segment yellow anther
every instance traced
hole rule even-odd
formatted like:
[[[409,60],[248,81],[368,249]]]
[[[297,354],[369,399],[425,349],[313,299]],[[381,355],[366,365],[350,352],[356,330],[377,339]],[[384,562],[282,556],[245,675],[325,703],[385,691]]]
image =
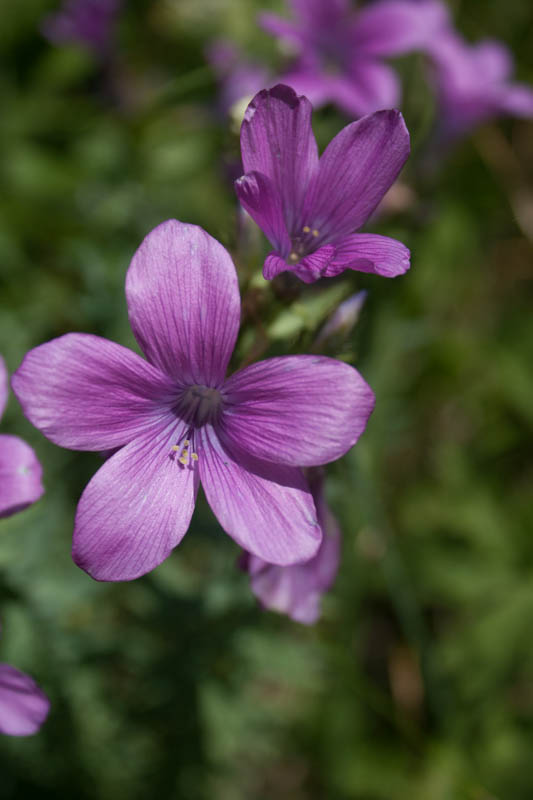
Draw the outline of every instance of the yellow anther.
[[[190,445],[190,441],[187,439],[185,439],[184,442],[184,447],[188,447]]]
[[[299,257],[297,253],[293,252],[291,252],[289,256],[289,260],[293,262],[297,262],[299,259]]]
[[[171,449],[175,452],[179,452],[180,451],[180,447],[177,445],[173,445]]]
[[[306,225],[306,226],[303,227],[303,232],[307,234],[311,232],[311,231],[310,227]]]
[[[183,456],[179,458],[179,461],[182,465],[186,465],[187,463],[187,458]]]
[[[197,453],[193,452],[191,455],[191,459],[194,461],[198,461],[198,457],[199,458]]]
[[[312,234],[314,237],[318,237],[319,235],[319,231],[315,228],[314,230],[313,228]]]

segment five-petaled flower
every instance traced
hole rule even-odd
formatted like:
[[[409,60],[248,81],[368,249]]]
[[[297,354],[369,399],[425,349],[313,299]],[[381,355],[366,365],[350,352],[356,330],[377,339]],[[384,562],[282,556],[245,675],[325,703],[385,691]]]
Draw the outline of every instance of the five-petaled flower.
[[[24,509],[39,499],[44,491],[41,481],[42,469],[32,448],[25,442],[17,436],[2,434],[0,438],[0,518],[9,516]],[[0,418],[7,403],[8,391],[8,374],[3,359],[0,355]]]
[[[316,506],[318,519],[323,531],[323,540],[315,556],[307,562],[284,567],[270,564],[255,556],[245,553],[240,565],[249,572],[251,588],[263,607],[286,614],[297,622],[310,625],[315,623],[320,615],[321,595],[330,589],[334,581],[339,567],[341,536],[339,526],[327,503],[324,492],[324,479],[323,470],[309,469],[307,476]]]
[[[476,126],[496,116],[505,114],[528,118],[533,117],[533,88],[525,84],[511,82],[513,60],[510,52],[502,43],[492,40],[483,40],[471,46],[449,27],[436,37],[428,49],[432,64],[431,78],[436,88],[439,101],[439,111],[437,123],[440,140],[452,141]]]
[[[68,334],[29,351],[13,379],[13,387],[29,420],[56,444],[73,449],[102,451],[119,448],[102,466],[84,490],[77,509],[73,547],[73,560],[98,580],[124,580],[136,578],[160,564],[185,535],[193,511],[199,482],[222,527],[245,549],[271,563],[286,565],[310,559],[319,547],[322,535],[310,489],[299,467],[324,464],[343,455],[362,434],[374,404],[374,394],[356,370],[343,362],[319,356],[274,357],[224,377],[239,328],[240,302],[236,270],[226,249],[200,228],[171,220],[159,226],[147,236],[132,260],[125,284],[131,327],[147,360],[115,343],[92,335]]]
[[[306,282],[336,275],[348,268],[393,277],[403,273],[409,268],[409,251],[402,243],[384,236],[354,232],[364,224],[397,177],[409,154],[409,135],[400,112],[394,110],[377,112],[347,126],[332,140],[320,158],[311,126],[311,105],[306,97],[298,97],[290,87],[279,85],[272,89],[259,92],[249,105],[241,129],[241,151],[245,174],[235,184],[240,202],[261,228],[275,249],[265,260],[263,274],[267,280],[288,269]]]
[[[332,102],[353,118],[382,109],[398,106],[401,94],[399,81],[394,70],[383,62],[384,58],[399,56],[414,50],[424,49],[448,20],[446,5],[439,0],[381,0],[367,5],[353,13],[349,0],[290,0],[295,20],[291,21],[269,13],[261,14],[260,21],[265,29],[288,44],[295,51],[296,59],[292,68],[280,80],[308,98],[315,107]]]

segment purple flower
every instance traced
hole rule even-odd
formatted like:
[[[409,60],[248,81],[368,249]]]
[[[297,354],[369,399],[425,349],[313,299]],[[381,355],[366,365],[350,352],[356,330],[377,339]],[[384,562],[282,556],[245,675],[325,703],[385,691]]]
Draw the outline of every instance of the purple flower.
[[[318,519],[323,531],[323,540],[315,556],[307,562],[285,567],[270,564],[253,555],[246,554],[241,565],[249,571],[252,591],[264,607],[287,615],[296,621],[306,624],[313,624],[319,619],[321,597],[333,584],[339,567],[341,534],[338,524],[327,504],[323,490],[324,478],[321,470],[308,470],[308,477],[316,507]]]
[[[47,717],[50,707],[49,701],[45,694],[29,676],[8,664],[0,663],[0,733],[15,736],[28,736],[36,733]]]
[[[497,115],[506,114],[522,117],[533,117],[533,89],[527,85],[510,82],[513,69],[512,57],[508,49],[498,41],[486,40],[470,46],[450,28],[438,36],[428,49],[432,62],[432,79],[436,87],[440,103],[439,118],[440,136],[451,141],[479,124]]]
[[[41,481],[42,469],[32,448],[17,436],[2,434],[0,438],[0,518],[9,516],[25,508],[40,498],[44,491]],[[8,390],[8,379],[7,372],[3,358],[0,355],[0,418],[7,404]]]
[[[109,43],[111,32],[121,4],[121,0],[66,0],[62,10],[45,18],[41,30],[48,40],[54,44],[71,43],[80,43],[97,52],[105,51]]]
[[[424,47],[447,21],[448,17],[445,5],[439,0],[378,0],[353,13],[348,0],[290,0],[295,21],[290,21],[271,14],[262,14],[260,21],[266,30],[286,42],[297,52],[296,65],[280,80],[306,96],[316,106],[332,102],[350,115],[356,117],[382,109],[398,106],[400,98],[400,87],[396,73],[381,59],[400,55]]]
[[[223,114],[228,114],[237,104],[246,103],[262,88],[268,85],[270,81],[267,71],[264,67],[244,60],[232,44],[223,40],[217,40],[211,44],[207,51],[207,59],[217,76],[219,84],[219,106]]]
[[[77,509],[73,548],[74,561],[98,580],[129,580],[144,574],[162,562],[187,532],[199,483],[222,527],[246,550],[270,562],[285,565],[312,558],[321,543],[321,532],[310,490],[299,467],[322,464],[338,458],[355,443],[363,431],[374,404],[374,395],[354,367],[322,356],[292,356],[267,359],[224,377],[238,332],[240,303],[236,271],[227,250],[200,228],[171,220],[160,225],[146,237],[133,259],[126,278],[126,294],[132,330],[148,361],[113,342],[91,335],[68,334],[29,351],[12,381],[28,419],[56,444],[73,449],[98,451],[120,448],[103,465],[85,489]]]
[[[398,241],[379,235],[353,233],[365,223],[398,175],[409,154],[409,135],[399,111],[377,112],[347,126],[333,139],[319,159],[316,142],[311,127],[311,103],[304,97],[298,97],[291,88],[279,85],[271,89],[259,92],[249,105],[241,129],[241,150],[245,174],[235,184],[240,203],[261,228],[275,249],[265,260],[263,274],[267,280],[288,269],[307,283],[351,269],[393,277],[403,273],[409,268],[409,250]]]

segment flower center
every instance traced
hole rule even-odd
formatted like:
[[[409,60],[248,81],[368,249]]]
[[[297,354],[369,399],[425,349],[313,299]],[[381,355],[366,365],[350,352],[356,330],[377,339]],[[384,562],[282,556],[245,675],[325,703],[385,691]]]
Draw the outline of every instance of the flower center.
[[[216,422],[220,415],[222,404],[222,397],[220,393],[217,389],[200,385],[194,385],[186,388],[181,395],[178,406],[178,412],[182,418],[194,428],[202,427],[204,424]]]
[[[217,389],[200,385],[193,385],[184,389],[178,400],[175,410],[177,414],[187,425],[186,431],[171,448],[179,464],[183,467],[192,467],[199,457],[195,450],[194,440],[195,436],[195,430],[206,424],[212,424],[219,419],[222,408],[222,395]]]
[[[317,241],[320,234],[318,229],[305,225],[297,235],[293,235],[291,239],[291,250],[288,257],[288,261],[294,264],[314,251],[317,246]]]

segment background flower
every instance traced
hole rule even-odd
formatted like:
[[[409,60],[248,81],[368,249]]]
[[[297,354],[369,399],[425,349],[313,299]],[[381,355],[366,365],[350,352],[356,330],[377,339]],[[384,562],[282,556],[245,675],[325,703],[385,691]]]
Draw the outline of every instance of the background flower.
[[[42,469],[32,448],[19,437],[6,434],[0,434],[0,518],[9,516],[24,509],[39,499],[44,491],[41,481]],[[7,404],[8,392],[8,375],[4,360],[0,355],[0,418]]]
[[[383,60],[425,47],[446,23],[448,18],[446,7],[440,0],[379,0],[354,11],[348,0],[294,0],[290,3],[295,20],[290,21],[272,14],[261,14],[260,21],[265,30],[289,44],[297,55],[294,65],[280,80],[308,98],[315,107],[332,102],[349,115],[356,117],[386,108],[398,107],[401,96],[400,82],[396,74]]]

